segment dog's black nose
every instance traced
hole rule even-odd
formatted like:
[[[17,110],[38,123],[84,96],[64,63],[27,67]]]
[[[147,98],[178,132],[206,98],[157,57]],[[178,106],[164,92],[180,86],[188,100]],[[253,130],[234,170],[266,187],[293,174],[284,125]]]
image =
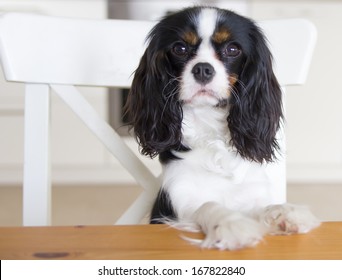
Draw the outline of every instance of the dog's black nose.
[[[198,63],[193,67],[192,72],[194,76],[195,80],[204,85],[208,83],[212,80],[215,75],[215,70],[213,66],[211,64],[207,63]]]

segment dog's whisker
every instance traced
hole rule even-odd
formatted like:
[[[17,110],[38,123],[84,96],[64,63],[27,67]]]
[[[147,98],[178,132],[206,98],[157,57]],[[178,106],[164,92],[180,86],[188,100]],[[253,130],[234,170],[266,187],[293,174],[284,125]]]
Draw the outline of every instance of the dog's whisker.
[[[175,82],[177,82],[178,78],[174,77],[176,78],[170,80],[164,88],[162,94],[165,98],[166,97],[165,103],[163,109],[162,108],[161,118],[163,117],[165,110],[166,110],[170,100],[174,98],[174,97],[178,95],[179,89],[178,83],[177,86],[173,86],[171,91],[170,91],[166,93],[164,92],[167,90],[168,86]],[[180,102],[179,101],[177,97],[177,101],[176,103]]]

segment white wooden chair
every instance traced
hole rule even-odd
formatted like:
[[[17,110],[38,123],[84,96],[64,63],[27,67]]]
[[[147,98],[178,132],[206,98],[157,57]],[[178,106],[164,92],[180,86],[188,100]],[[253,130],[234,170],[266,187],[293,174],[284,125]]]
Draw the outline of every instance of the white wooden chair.
[[[23,224],[29,226],[50,225],[51,184],[50,175],[49,139],[50,123],[50,89],[58,94],[130,173],[144,189],[143,193],[116,223],[120,224],[138,223],[150,208],[160,185],[159,181],[132,152],[125,144],[117,133],[102,119],[76,89],[76,85],[119,87],[129,87],[133,73],[144,50],[144,39],[154,23],[139,21],[70,19],[30,14],[8,13],[0,16],[0,56],[6,81],[26,83],[25,102],[25,140],[23,198]],[[316,35],[315,29],[311,23],[302,19],[259,22],[261,27],[266,31],[274,57],[277,76],[282,86],[304,84],[314,47]],[[270,166],[272,177],[276,185],[274,197],[274,202],[284,202],[286,198],[286,185],[285,156],[277,164]],[[286,143],[282,141],[283,151]]]

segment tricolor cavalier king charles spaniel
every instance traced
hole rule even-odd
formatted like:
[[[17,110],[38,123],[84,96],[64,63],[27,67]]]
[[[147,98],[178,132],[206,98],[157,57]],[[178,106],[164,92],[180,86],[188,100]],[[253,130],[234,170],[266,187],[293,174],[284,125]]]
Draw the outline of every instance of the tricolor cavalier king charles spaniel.
[[[158,155],[163,167],[162,185],[151,214],[151,223],[166,223],[181,227],[201,230],[205,235],[204,240],[196,240],[202,247],[233,250],[256,245],[265,234],[279,234],[306,233],[320,224],[307,208],[289,204],[272,205],[271,186],[265,167],[278,159],[280,149],[276,135],[283,117],[282,108],[282,92],[272,69],[272,57],[263,34],[254,22],[233,12],[211,7],[192,7],[167,16],[157,23],[148,35],[148,46],[135,73],[126,108],[137,139],[140,145],[142,154],[154,157]]]

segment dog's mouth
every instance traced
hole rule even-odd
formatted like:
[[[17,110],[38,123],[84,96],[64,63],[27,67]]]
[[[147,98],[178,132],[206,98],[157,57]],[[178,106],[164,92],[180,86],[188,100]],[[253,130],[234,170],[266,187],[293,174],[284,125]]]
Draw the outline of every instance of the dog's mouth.
[[[223,98],[222,95],[215,91],[211,89],[203,88],[201,88],[192,95],[191,98],[182,101],[186,104],[203,105],[209,105],[216,106],[219,104],[223,101],[228,99],[228,95],[227,93],[226,98]]]
[[[209,97],[218,99],[218,97],[216,93],[212,90],[203,88],[196,92],[192,98],[193,100],[193,98],[202,97]]]
[[[214,100],[218,100],[218,97],[213,90],[201,89],[200,89],[191,96],[191,98],[183,101],[188,104],[192,103],[196,103],[200,102],[203,103],[206,101]]]

